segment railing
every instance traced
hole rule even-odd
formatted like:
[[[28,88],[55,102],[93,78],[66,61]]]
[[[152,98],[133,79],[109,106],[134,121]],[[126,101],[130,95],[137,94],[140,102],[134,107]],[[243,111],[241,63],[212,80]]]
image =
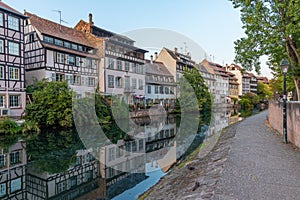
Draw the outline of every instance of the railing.
[[[112,56],[121,58],[132,61],[143,63],[145,63],[145,60],[141,59],[131,56],[125,55],[121,53],[120,53],[115,52],[107,50],[104,52],[108,55],[111,55]]]

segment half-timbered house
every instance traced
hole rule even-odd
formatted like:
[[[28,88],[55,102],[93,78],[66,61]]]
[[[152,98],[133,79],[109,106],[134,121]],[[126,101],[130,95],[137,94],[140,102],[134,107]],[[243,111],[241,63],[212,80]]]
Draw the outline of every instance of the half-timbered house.
[[[14,117],[21,116],[24,110],[25,106],[25,100],[24,69],[24,21],[26,17],[21,13],[10,7],[2,2],[0,2],[0,116],[10,116]]]
[[[117,95],[121,97],[123,96],[126,102],[130,104],[136,103],[145,97],[145,77],[144,64],[145,62],[144,55],[147,51],[134,46],[134,41],[128,37],[108,31],[94,25],[92,18],[92,14],[89,14],[89,22],[82,21],[81,19],[75,27],[75,29],[79,30],[86,34],[91,41],[96,43],[99,49],[98,54],[101,59],[99,78],[99,86],[100,92],[110,95]]]
[[[50,81],[66,81],[76,94],[77,98],[83,97],[95,92],[95,89],[98,84],[98,68],[99,60],[97,56],[95,47],[86,37],[82,32],[42,18],[36,15],[26,12],[24,16],[28,16],[25,28],[25,58],[26,80],[26,84],[31,84],[36,80],[46,79]]]

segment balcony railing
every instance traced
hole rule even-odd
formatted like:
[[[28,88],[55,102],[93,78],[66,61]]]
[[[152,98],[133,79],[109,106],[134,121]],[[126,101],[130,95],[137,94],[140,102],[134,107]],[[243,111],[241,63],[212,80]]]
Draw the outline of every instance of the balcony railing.
[[[108,55],[116,57],[121,58],[132,61],[143,63],[145,63],[145,60],[131,56],[125,55],[121,53],[114,52],[109,50],[105,50],[105,54]]]

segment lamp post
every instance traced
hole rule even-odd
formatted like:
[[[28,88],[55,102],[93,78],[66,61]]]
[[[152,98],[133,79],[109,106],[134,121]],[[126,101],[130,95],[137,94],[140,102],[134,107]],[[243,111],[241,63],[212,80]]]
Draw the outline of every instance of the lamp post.
[[[284,77],[283,84],[283,142],[286,143],[287,143],[287,122],[286,103],[287,99],[286,88],[286,75],[288,71],[289,63],[289,61],[285,59],[283,59],[280,64],[281,70],[282,73]]]

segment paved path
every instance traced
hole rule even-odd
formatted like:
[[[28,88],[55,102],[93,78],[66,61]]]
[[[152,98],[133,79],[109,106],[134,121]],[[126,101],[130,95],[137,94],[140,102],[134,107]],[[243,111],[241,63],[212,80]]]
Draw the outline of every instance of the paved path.
[[[264,112],[248,118],[237,125],[236,134],[232,142],[230,151],[223,171],[214,195],[214,199],[273,199],[300,199],[300,151],[294,150],[292,146],[283,144],[282,138],[267,128],[264,123],[268,112]]]

